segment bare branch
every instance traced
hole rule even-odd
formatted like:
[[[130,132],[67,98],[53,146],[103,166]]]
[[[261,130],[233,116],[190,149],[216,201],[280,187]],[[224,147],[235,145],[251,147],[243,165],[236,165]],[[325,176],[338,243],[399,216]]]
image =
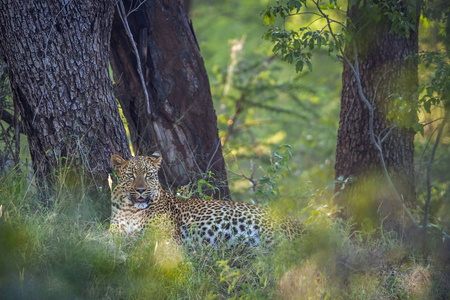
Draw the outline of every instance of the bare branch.
[[[215,163],[211,164],[213,159],[216,155],[218,150],[221,143],[219,137],[216,141],[216,145],[215,150],[211,156],[211,157],[206,167],[205,173],[206,172],[207,172],[211,169],[214,164]]]
[[[199,173],[202,174],[203,172],[197,162],[195,158],[195,155],[189,144],[190,143],[186,143],[186,145],[187,145],[192,157],[195,164]]]
[[[8,134],[4,127],[2,123],[0,121],[0,126],[4,135],[4,141],[6,144],[12,157],[14,158],[15,157],[14,152],[12,146],[10,142],[10,139],[8,138]],[[16,162],[14,162],[15,164],[16,166]]]
[[[141,82],[146,104],[147,112],[150,116],[151,114],[150,103],[148,93],[146,86],[144,77],[143,75],[141,61],[139,53],[131,31],[128,22],[127,17],[123,3],[124,2],[120,0],[116,5],[119,16],[123,24],[128,37],[129,37],[131,45],[133,48],[136,58],[137,65],[137,69]]]
[[[390,134],[394,128],[397,128],[397,125],[393,125],[388,127],[387,127],[381,131],[380,136],[382,135],[384,131],[388,130],[388,132],[384,135],[385,136],[381,138],[380,143],[381,145],[384,141]]]
[[[10,113],[8,111],[2,110],[0,112],[0,120],[4,121],[6,123],[10,126],[14,127],[14,116]],[[21,123],[19,126],[19,133],[24,134]]]
[[[142,5],[147,1],[138,1],[138,2],[134,8],[132,4],[130,7],[130,10],[127,12],[126,17],[127,17],[139,9],[141,5]]]
[[[429,212],[430,206],[432,189],[431,182],[431,170],[434,160],[436,152],[436,150],[440,141],[443,131],[444,128],[447,122],[450,115],[450,110],[446,112],[444,117],[439,127],[438,136],[437,134],[436,140],[433,146],[433,147],[427,168],[427,174],[426,178],[427,184],[427,197],[425,201],[425,209],[423,223],[423,229],[425,234],[427,233],[428,219]]]
[[[251,168],[252,170],[252,171],[250,176],[245,175],[245,174],[241,169],[237,160],[236,156],[233,155],[233,157],[238,168],[240,173],[237,173],[231,170],[227,170],[231,173],[235,175],[243,178],[247,180],[251,183],[252,189],[255,193],[258,182],[254,179],[255,167],[253,164]]]
[[[438,132],[439,127],[438,127],[433,130],[433,131],[430,135],[428,139],[424,149],[423,149],[419,164],[419,167],[417,173],[417,174],[419,177],[422,172],[422,167],[425,155],[426,152],[430,143],[432,138],[436,132],[437,130]],[[422,190],[423,192],[423,187]]]
[[[441,117],[443,118],[438,118],[432,121],[430,121],[428,122],[423,124],[423,126],[426,126],[431,124],[440,120],[443,120],[445,118]]]
[[[282,107],[277,107],[263,104],[261,103],[248,100],[247,103],[254,106],[274,112],[279,113],[283,113],[289,115],[295,116],[299,118],[303,118],[306,116],[291,110],[280,108]]]
[[[16,166],[19,163],[20,145],[20,129],[19,112],[18,99],[14,99],[13,101],[14,107],[14,137],[15,143],[14,162]]]
[[[232,133],[233,133],[234,127],[238,118],[242,112],[244,107],[244,103],[246,100],[246,95],[244,91],[243,93],[241,93],[240,99],[236,102],[235,109],[235,113],[231,119],[231,121],[229,124],[228,129],[222,141],[222,145],[224,145],[228,140]]]

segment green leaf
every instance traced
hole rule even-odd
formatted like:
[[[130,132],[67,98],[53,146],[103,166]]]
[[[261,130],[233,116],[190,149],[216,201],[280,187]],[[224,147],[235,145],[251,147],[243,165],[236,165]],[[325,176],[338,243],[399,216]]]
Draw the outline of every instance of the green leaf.
[[[431,102],[429,101],[427,101],[423,103],[423,106],[425,110],[427,113],[431,113],[430,107],[431,109]]]
[[[261,177],[259,180],[259,182],[262,184],[267,183],[271,180],[270,179],[269,177]]]
[[[301,72],[303,70],[304,62],[302,60],[298,60],[295,67],[296,67],[296,72]]]

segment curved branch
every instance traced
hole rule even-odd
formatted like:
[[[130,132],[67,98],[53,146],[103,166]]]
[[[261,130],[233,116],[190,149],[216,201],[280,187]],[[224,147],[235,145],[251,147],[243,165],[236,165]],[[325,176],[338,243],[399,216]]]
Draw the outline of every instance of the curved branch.
[[[0,120],[3,121],[9,125],[9,126],[14,127],[15,123],[15,117],[10,113],[8,111],[2,110],[0,113]],[[21,134],[25,134],[22,127],[22,125],[20,122],[19,127],[19,133]]]
[[[444,128],[447,122],[450,115],[450,110],[446,112],[444,117],[439,127],[438,135],[437,135],[435,143],[434,143],[430,158],[429,163],[427,167],[427,174],[426,178],[427,184],[427,197],[425,201],[425,209],[423,223],[423,230],[426,235],[428,223],[428,218],[430,206],[432,189],[431,184],[431,170],[434,160],[436,152],[437,147],[440,141],[443,131]]]
[[[124,26],[126,33],[130,40],[130,42],[133,48],[136,58],[137,66],[137,70],[139,75],[143,90],[146,104],[147,113],[151,116],[151,112],[149,99],[148,92],[146,87],[145,80],[143,75],[141,61],[139,53],[131,31],[128,23],[127,16],[123,3],[123,1],[118,1],[117,5],[116,3],[118,13],[121,20]]]
[[[397,201],[412,223],[416,228],[420,228],[418,224],[407,207],[406,207],[402,198],[399,194],[392,181],[388,171],[386,165],[384,158],[383,151],[381,147],[381,143],[378,143],[375,136],[373,127],[374,121],[374,111],[373,107],[369,101],[365,96],[362,88],[362,84],[359,72],[358,58],[357,49],[355,44],[353,41],[352,46],[354,53],[354,58],[355,62],[354,65],[351,63],[341,47],[339,47],[339,51],[344,59],[347,63],[351,69],[355,77],[358,89],[358,93],[361,99],[366,106],[369,112],[369,132],[370,138],[374,146],[379,153],[380,159],[381,164],[383,172],[388,182],[389,186],[393,192]],[[329,16],[324,13],[317,2],[313,0],[317,8],[327,21],[327,23],[330,33],[335,41],[338,42],[338,41],[331,27],[331,21],[329,18]]]

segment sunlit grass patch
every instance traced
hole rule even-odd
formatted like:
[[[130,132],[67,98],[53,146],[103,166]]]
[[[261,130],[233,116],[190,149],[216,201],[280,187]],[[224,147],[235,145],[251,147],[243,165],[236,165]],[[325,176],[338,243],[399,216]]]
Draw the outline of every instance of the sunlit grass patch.
[[[314,264],[307,260],[304,265],[295,267],[287,271],[280,280],[277,295],[281,299],[323,299],[327,294],[327,279],[317,268]]]

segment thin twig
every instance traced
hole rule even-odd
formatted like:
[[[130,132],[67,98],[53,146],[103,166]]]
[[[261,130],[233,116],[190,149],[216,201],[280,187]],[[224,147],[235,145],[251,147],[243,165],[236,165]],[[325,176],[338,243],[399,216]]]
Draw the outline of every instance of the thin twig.
[[[438,121],[443,119],[443,117],[441,118],[436,119],[432,121],[430,121],[428,122],[423,124],[423,126],[426,126]]]
[[[380,143],[381,144],[383,143],[385,139],[389,136],[393,129],[397,127],[397,125],[394,125],[387,127],[380,132],[380,136],[382,135],[385,130],[390,130],[384,135],[385,136],[381,138]]]
[[[220,144],[220,140],[218,137],[216,141],[216,146],[215,150],[211,156],[211,157],[206,167],[205,173],[209,171],[211,167],[212,170],[212,166],[215,164],[211,164],[211,163],[213,159],[216,155],[218,150],[221,143]]]
[[[246,93],[242,92],[240,97],[238,101],[236,101],[235,109],[235,113],[231,119],[231,123],[229,124],[228,129],[222,141],[222,145],[225,145],[232,133],[233,133],[236,122],[241,113],[243,112],[244,108],[244,103],[246,100]]]
[[[128,37],[129,37],[131,45],[132,45],[136,57],[137,67],[137,71],[139,75],[141,82],[146,104],[147,112],[150,116],[151,114],[150,103],[148,93],[145,82],[142,70],[142,68],[140,56],[137,48],[131,31],[128,22],[126,15],[125,9],[123,3],[124,2],[120,0],[116,5],[119,16],[122,21],[123,24]]]
[[[10,152],[11,152],[11,155],[14,159],[14,152],[12,148],[12,146],[10,142],[10,139],[8,138],[8,134],[3,125],[2,122],[0,122],[0,126],[5,137],[4,141],[7,146],[8,147]],[[14,160],[14,162],[16,166],[16,162]]]
[[[422,171],[423,163],[425,155],[431,140],[434,135],[439,128],[440,127],[436,127],[430,135],[424,148],[419,162],[419,167],[417,171],[416,176],[419,178]],[[422,193],[425,193],[423,188],[423,184],[421,182],[421,187]]]
[[[440,128],[438,127],[433,130],[433,131],[430,135],[424,149],[423,149],[419,165],[419,169],[417,173],[417,174],[421,174],[422,163],[427,149],[432,137],[433,137],[435,132]],[[436,122],[444,119],[444,117],[441,117],[423,124],[424,127],[432,124]]]
[[[192,157],[193,157],[193,160],[198,170],[198,171],[200,174],[203,173],[201,169],[196,160],[195,155],[189,144],[190,143],[186,143],[186,145],[187,145]]]
[[[16,166],[19,163],[20,147],[20,131],[19,112],[18,99],[13,98],[14,110],[14,133],[15,145],[14,162]]]
[[[386,70],[388,71],[384,72],[382,76],[381,75],[378,81],[374,90],[374,94],[372,98],[372,104],[374,104],[377,94],[378,88],[381,83],[382,80],[387,73],[391,71],[392,70]]]
[[[427,168],[427,174],[426,178],[427,184],[427,197],[425,201],[425,209],[423,223],[423,229],[425,234],[427,233],[428,219],[429,210],[430,206],[432,189],[431,184],[431,170],[434,160],[436,152],[437,147],[440,141],[443,131],[444,128],[450,115],[450,110],[445,113],[443,120],[440,125],[437,137],[432,149],[430,159]]]
[[[212,169],[216,163],[220,161],[221,160],[217,160],[211,164],[210,167]],[[229,153],[223,154],[223,157],[226,157],[227,155],[228,154],[232,151],[227,152]]]
[[[280,113],[294,116],[299,118],[303,118],[306,116],[294,111],[290,110],[279,107],[268,105],[257,102],[252,101],[250,100],[245,101],[250,105],[253,105],[254,107],[258,107],[262,109],[265,109],[272,112]]]
[[[142,5],[147,1],[140,1],[142,2],[138,2],[140,3],[136,5],[137,6],[132,8],[132,6],[131,4],[130,9],[128,13],[127,11],[126,17],[127,17],[139,9],[141,5]]]
[[[237,160],[236,156],[233,155],[233,157],[238,168],[240,172],[240,174],[235,172],[230,169],[229,172],[237,176],[242,177],[250,182],[252,186],[252,190],[255,191],[258,184],[259,183],[255,181],[254,177],[255,169],[254,164],[251,168],[252,170],[250,177],[246,175],[245,174],[241,169]]]

